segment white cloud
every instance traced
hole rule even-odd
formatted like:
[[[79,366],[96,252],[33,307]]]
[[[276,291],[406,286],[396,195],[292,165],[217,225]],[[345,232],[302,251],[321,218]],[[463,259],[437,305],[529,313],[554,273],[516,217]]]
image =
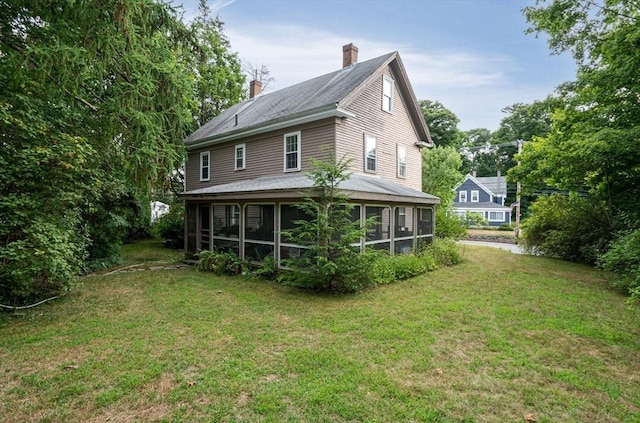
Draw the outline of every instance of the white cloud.
[[[398,50],[417,98],[422,99],[438,100],[455,113],[461,120],[460,128],[464,130],[480,127],[496,130],[503,116],[501,109],[516,102],[526,102],[536,99],[532,92],[524,92],[514,84],[511,74],[518,69],[509,56],[501,55],[486,56],[479,53],[449,49],[437,50],[426,52],[409,45],[400,45],[363,38],[349,38],[330,32],[294,25],[253,24],[249,26],[226,27],[226,32],[231,42],[233,50],[238,52],[244,64],[267,65],[275,80],[270,86],[270,90],[277,90],[340,68],[342,61],[342,46],[352,42],[359,48],[359,62]]]

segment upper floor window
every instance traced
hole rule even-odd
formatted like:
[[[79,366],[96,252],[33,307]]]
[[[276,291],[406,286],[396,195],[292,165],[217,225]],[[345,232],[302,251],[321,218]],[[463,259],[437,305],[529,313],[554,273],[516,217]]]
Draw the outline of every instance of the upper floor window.
[[[406,178],[406,147],[398,144],[397,149],[397,173],[398,177],[402,178]]]
[[[235,146],[235,170],[241,170],[245,169],[246,144],[239,144]]]
[[[377,172],[377,141],[375,137],[369,135],[365,135],[365,171],[372,172]]]
[[[459,202],[463,203],[466,202],[467,202],[467,191],[460,191],[459,194]]]
[[[205,152],[201,152],[200,155],[200,181],[209,181],[210,179],[210,153],[211,152],[207,151]]]
[[[298,132],[286,134],[284,136],[284,171],[297,171],[301,169],[301,133],[299,130]]]
[[[394,85],[394,81],[386,76],[383,76],[382,105],[382,110],[389,112],[393,112],[393,99]]]
[[[479,202],[479,191],[475,190],[471,191],[471,202]]]

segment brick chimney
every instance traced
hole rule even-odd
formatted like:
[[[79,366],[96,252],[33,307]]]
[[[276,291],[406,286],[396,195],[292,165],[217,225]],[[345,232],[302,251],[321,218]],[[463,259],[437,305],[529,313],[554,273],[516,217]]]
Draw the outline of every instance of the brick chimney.
[[[249,98],[253,98],[256,96],[260,95],[262,91],[262,83],[258,80],[253,79],[250,83],[250,87]]]
[[[347,67],[353,64],[356,64],[358,60],[358,48],[352,43],[343,46],[343,68]]]

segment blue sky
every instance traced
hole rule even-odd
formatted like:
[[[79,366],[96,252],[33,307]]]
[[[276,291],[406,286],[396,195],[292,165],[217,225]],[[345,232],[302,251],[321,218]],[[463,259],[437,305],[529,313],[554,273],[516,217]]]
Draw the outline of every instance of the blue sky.
[[[487,128],[495,131],[505,114],[500,110],[514,103],[530,103],[544,98],[563,82],[575,79],[575,64],[569,55],[551,56],[544,38],[523,34],[528,25],[520,10],[525,6],[534,4],[534,0],[208,0],[209,7],[225,22],[225,33],[230,40],[232,48],[245,64],[266,65],[275,79],[268,90],[276,90],[341,68],[342,46],[352,42],[359,48],[359,62],[394,51],[399,52],[417,98],[440,101],[460,118],[459,129]],[[197,0],[174,1],[174,5],[183,4],[186,18],[197,12]]]

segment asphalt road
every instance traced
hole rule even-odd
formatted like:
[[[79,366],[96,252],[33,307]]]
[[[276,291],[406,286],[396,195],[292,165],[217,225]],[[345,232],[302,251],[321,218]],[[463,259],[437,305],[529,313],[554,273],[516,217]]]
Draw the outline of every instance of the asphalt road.
[[[503,243],[493,242],[475,241],[461,240],[457,243],[465,245],[472,245],[485,246],[489,247],[502,249],[517,254],[526,254],[523,249],[519,245],[515,244]]]

